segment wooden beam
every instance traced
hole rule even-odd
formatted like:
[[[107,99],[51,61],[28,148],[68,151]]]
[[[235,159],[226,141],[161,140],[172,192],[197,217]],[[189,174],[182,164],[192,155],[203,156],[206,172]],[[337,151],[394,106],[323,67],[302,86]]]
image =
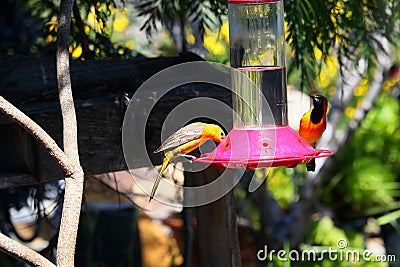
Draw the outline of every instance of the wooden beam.
[[[176,57],[168,57],[125,59],[89,60],[82,61],[78,60],[71,61],[71,76],[72,84],[75,100],[82,99],[86,99],[95,96],[120,92],[133,92],[145,81],[156,73],[164,69],[180,63],[195,61],[204,61],[201,57],[191,53],[186,53]],[[58,95],[56,77],[56,72],[54,59],[39,59],[30,57],[13,56],[9,57],[0,57],[0,94],[6,99],[14,104],[40,103],[52,100],[58,100]]]
[[[92,175],[127,169],[122,150],[122,134],[121,129],[126,109],[123,95],[125,91],[131,96],[145,80],[164,68],[184,62],[201,59],[192,55],[185,55],[178,57],[168,58],[130,60],[79,61],[72,61],[72,77],[77,115],[80,153],[83,168],[86,175]],[[10,58],[5,61],[0,58],[0,93],[23,111],[47,131],[61,147],[62,123],[55,82],[55,73],[53,63],[37,60],[27,60],[26,64],[16,63]],[[63,174],[54,160],[50,157],[45,149],[23,131],[15,130],[19,126],[14,124],[0,113],[0,127],[10,127],[14,129],[10,136],[17,132],[21,136],[17,140],[3,139],[4,144],[9,142],[9,149],[5,152],[3,144],[0,148],[0,160],[11,156],[18,158],[19,167],[0,166],[0,179],[8,179],[6,184],[0,183],[0,188],[26,185],[63,179]],[[146,110],[142,111],[150,114],[146,127],[146,144],[149,157],[154,164],[161,164],[161,155],[152,153],[160,144],[161,127],[168,114],[179,104],[189,99],[202,96],[217,99],[231,106],[231,94],[229,90],[216,85],[205,83],[193,83],[179,86],[159,100],[153,110]],[[143,102],[153,96],[156,91],[146,91],[143,95]],[[134,167],[143,167],[149,164],[138,159]],[[15,153],[20,150],[24,151],[24,157]],[[27,82],[22,77],[29,77],[31,81]],[[29,140],[23,142],[18,140]]]

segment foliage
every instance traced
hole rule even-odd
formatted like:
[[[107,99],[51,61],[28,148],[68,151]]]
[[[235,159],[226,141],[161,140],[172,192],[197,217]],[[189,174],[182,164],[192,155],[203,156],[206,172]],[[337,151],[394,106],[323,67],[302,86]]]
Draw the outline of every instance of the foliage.
[[[363,254],[365,251],[365,245],[364,238],[362,234],[353,230],[344,230],[334,225],[332,219],[328,217],[322,217],[311,224],[306,237],[306,242],[299,247],[303,251],[315,251],[319,252],[317,255],[317,261],[312,262],[312,266],[322,266],[326,267],[331,266],[368,266],[375,267],[386,266],[386,263],[382,262],[375,262],[374,255],[364,254],[368,256],[363,258]],[[294,266],[310,266],[306,263],[301,263]],[[329,254],[325,252],[331,250],[335,250],[335,253]]]
[[[294,170],[283,167],[279,168],[271,168],[269,174],[268,172],[267,187],[271,194],[277,201],[281,207],[288,209],[295,199],[299,196],[295,194],[295,185],[293,179]],[[260,172],[264,172],[264,169],[257,170],[256,175],[260,175]]]
[[[156,23],[161,22],[165,26],[170,29],[172,28],[175,21],[181,21],[183,24],[182,30],[184,31],[185,25],[190,25],[194,23],[198,23],[198,29],[203,37],[207,28],[213,28],[216,22],[222,23],[222,15],[226,15],[227,11],[227,2],[223,0],[191,1],[185,0],[147,0],[143,1],[138,1],[136,8],[140,11],[139,16],[147,17],[142,27],[150,37],[153,30],[156,30]]]
[[[37,51],[36,41],[38,37],[42,39],[41,26],[39,25],[43,25],[43,21],[37,17],[29,17],[29,9],[25,6],[19,6],[17,1],[0,1],[0,54],[10,56],[15,54],[22,55],[31,55]]]
[[[367,115],[361,126],[356,132],[349,144],[343,150],[337,164],[340,166],[331,182],[324,188],[323,197],[324,202],[332,207],[336,210],[341,210],[340,217],[345,218],[353,218],[356,216],[375,216],[400,208],[400,185],[397,179],[400,173],[400,169],[398,165],[400,161],[400,154],[399,145],[400,141],[399,112],[399,103],[397,99],[392,96],[382,93],[376,103],[376,105]],[[391,218],[391,222],[399,217],[395,216]],[[335,201],[335,199],[340,199],[343,201]]]
[[[333,222],[347,222],[355,218],[375,216],[379,224],[394,223],[400,216],[400,185],[398,179],[400,171],[400,133],[399,102],[386,91],[382,93],[377,102],[344,150],[340,152],[336,171],[331,181],[322,187],[322,204],[334,213],[332,218],[324,216],[316,218],[311,225],[301,248],[305,249],[310,247],[322,249],[326,246],[335,246],[338,238],[346,239],[353,248],[364,249],[365,245],[360,232],[343,228]],[[293,81],[300,79],[302,87],[312,90],[316,88],[331,96],[335,91],[337,77],[340,71],[336,66],[347,67],[343,58],[348,58],[355,64],[364,57],[372,70],[377,54],[382,51],[381,43],[376,40],[379,33],[393,43],[399,36],[394,27],[400,27],[400,3],[396,0],[371,0],[365,1],[331,0],[327,1],[311,0],[286,0],[286,12],[287,38],[293,58],[289,65],[292,69],[298,68]],[[139,17],[146,18],[142,27],[152,39],[151,33],[157,28],[158,22],[170,30],[178,23],[182,26],[182,34],[188,44],[193,44],[196,30],[200,32],[204,47],[208,50],[207,59],[227,64],[229,57],[229,40],[227,23],[223,22],[227,9],[226,1],[217,0],[201,1],[175,0],[138,0]],[[132,45],[122,45],[114,43],[111,38],[114,32],[123,31],[129,22],[128,11],[118,8],[116,1],[76,0],[71,35],[70,53],[73,57],[82,59],[132,56]],[[23,50],[38,55],[50,53],[55,47],[57,37],[59,1],[53,0],[22,0],[26,5],[14,19],[22,22],[13,29],[8,37],[8,43],[1,41],[0,54],[23,54]],[[300,190],[304,181],[304,165],[294,169],[280,168],[272,169],[268,176],[267,185],[269,192],[284,210],[288,210],[300,197]],[[354,92],[355,100],[344,110],[347,117],[344,122],[345,126],[354,116],[354,112],[368,90],[369,86],[368,79],[364,78]],[[237,190],[234,194],[244,202],[241,208],[247,212],[256,231],[260,229],[260,211],[247,199],[244,191]],[[335,262],[316,262],[314,266],[338,266]],[[256,176],[261,179],[267,174],[262,170],[256,170]],[[169,48],[173,43],[164,40]],[[216,31],[217,24],[221,24],[220,30]],[[32,15],[29,19],[25,18],[27,13]]]
[[[130,55],[130,51],[129,47],[119,45],[112,42],[111,37],[114,30],[120,30],[120,25],[127,22],[121,21],[117,24],[114,16],[117,11],[117,2],[113,0],[104,2],[96,0],[83,1],[77,0],[74,5],[71,29],[71,38],[70,52],[74,58],[88,59],[95,58],[121,57],[121,55]],[[43,26],[42,31],[45,36],[38,39],[37,46],[43,48],[38,51],[39,54],[48,53],[53,50],[55,50],[57,38],[59,9],[59,1],[53,0],[47,0],[43,1],[35,0],[24,0],[26,6],[34,18],[40,18]],[[118,19],[124,19],[123,14],[119,14]]]
[[[285,4],[287,27],[287,40],[294,55],[294,63],[290,65],[301,70],[301,89],[315,90],[315,80],[321,68],[321,63],[326,62],[333,49],[336,48],[338,60],[341,68],[349,66],[345,59],[349,59],[355,65],[362,57],[370,63],[368,67],[372,68],[376,62],[377,54],[383,50],[381,43],[377,37],[381,35],[392,43],[400,34],[394,29],[399,26],[400,22],[399,12],[400,8],[399,2],[395,0],[382,1],[378,0],[362,1],[336,0],[325,1],[313,0],[286,0]],[[207,28],[215,29],[215,22],[222,22],[221,18],[226,15],[227,9],[226,1],[217,0],[209,1],[196,1],[180,0],[176,1],[160,0],[138,1],[137,8],[141,11],[138,15],[147,18],[142,27],[150,35],[156,28],[156,21],[171,29],[170,23],[180,19],[183,27],[191,27],[197,20],[199,30],[203,39]],[[317,48],[320,52],[319,56],[314,53]],[[215,14],[216,20],[207,14]]]
[[[321,66],[320,63],[326,60],[328,56],[332,52],[332,48],[337,47],[337,56],[341,68],[346,67],[345,57],[355,64],[362,58],[367,59],[371,68],[376,62],[377,54],[383,50],[382,45],[377,36],[381,35],[393,43],[398,33],[394,28],[400,24],[399,14],[400,6],[399,2],[395,0],[380,1],[380,0],[357,1],[341,0],[322,1],[316,0],[290,0],[286,2],[286,19],[288,23],[288,30],[289,34],[287,39],[294,53],[296,66],[301,69],[302,77],[302,87],[314,88],[314,82],[317,74]],[[317,47],[322,53],[322,61],[318,61],[313,53]]]
[[[224,64],[228,64],[229,60],[230,53],[229,46],[229,29],[228,22],[224,21],[219,30],[220,31],[213,31],[209,29],[206,29],[203,38],[203,44],[205,48],[206,48],[208,52],[207,56],[207,60]]]
[[[400,25],[400,19],[399,15],[400,5],[397,0],[378,1],[380,0],[362,1],[334,0],[327,1],[311,0],[285,0],[287,39],[294,57],[288,73],[294,68],[300,69],[301,88],[315,91],[317,75],[321,69],[322,63],[328,61],[333,49],[336,48],[336,57],[341,67],[349,66],[345,58],[356,64],[360,58],[365,58],[372,69],[377,55],[382,49],[382,45],[376,36],[381,35],[393,43],[398,36],[398,32],[394,29]],[[141,27],[151,38],[159,23],[171,33],[179,28],[183,43],[182,50],[187,49],[187,45],[193,43],[193,38],[201,38],[210,53],[208,55],[209,60],[226,63],[230,52],[222,47],[228,44],[228,34],[215,36],[216,25],[223,25],[222,30],[228,26],[222,24],[227,15],[227,2],[220,0],[194,1],[184,0],[135,0],[135,7],[139,12],[137,16],[145,19]],[[71,53],[76,58],[128,57],[132,55],[132,44],[126,45],[114,43],[110,40],[114,31],[118,31],[118,26],[114,27],[116,19],[120,25],[130,22],[125,15],[116,13],[118,5],[116,0],[105,1],[93,0],[85,1],[77,0],[74,5],[73,20],[71,32]],[[37,55],[44,51],[39,47],[54,48],[56,41],[57,22],[59,1],[53,0],[22,0],[33,18],[42,20],[44,34],[32,48]]]

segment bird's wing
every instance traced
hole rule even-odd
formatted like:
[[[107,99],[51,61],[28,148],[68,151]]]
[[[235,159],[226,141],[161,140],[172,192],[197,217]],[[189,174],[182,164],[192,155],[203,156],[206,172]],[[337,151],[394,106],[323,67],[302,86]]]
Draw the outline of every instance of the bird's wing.
[[[168,149],[179,146],[183,144],[196,139],[200,137],[202,133],[205,126],[203,123],[202,123],[196,122],[198,123],[193,123],[186,126],[180,129],[165,140],[161,146],[156,150],[153,152],[156,153]]]

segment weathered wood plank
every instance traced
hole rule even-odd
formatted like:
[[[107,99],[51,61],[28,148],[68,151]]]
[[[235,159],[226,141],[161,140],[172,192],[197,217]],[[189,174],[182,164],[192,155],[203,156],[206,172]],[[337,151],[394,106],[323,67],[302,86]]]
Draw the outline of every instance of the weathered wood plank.
[[[177,64],[194,61],[202,61],[202,58],[192,53],[188,53],[175,57],[142,58],[130,59],[89,60],[83,61],[71,61],[71,77],[74,96],[76,100],[82,98],[89,98],[94,96],[119,92],[133,92],[146,80],[156,73],[164,69]],[[0,94],[9,101],[15,104],[44,102],[50,100],[58,100],[58,95],[56,79],[55,59],[41,59],[26,57],[12,56],[10,57],[0,57]]]
[[[126,109],[124,102],[123,91],[132,95],[139,86],[148,78],[163,68],[176,64],[198,58],[190,58],[186,57],[168,58],[141,60],[135,68],[135,61],[95,61],[73,62],[74,73],[73,77],[75,100],[77,112],[80,158],[86,175],[91,175],[127,169],[122,150],[122,134],[121,129]],[[53,93],[55,81],[50,78],[52,71],[49,63],[34,61],[27,64],[27,69],[34,73],[44,67],[46,75],[35,73],[30,77],[20,64],[14,64],[18,70],[19,75],[28,75],[33,83],[30,91],[24,80],[14,81],[4,78],[0,78],[0,91],[2,95],[7,97],[40,125],[62,146],[62,123],[58,99]],[[0,162],[10,157],[15,164],[0,165],[0,179],[8,179],[4,186],[22,185],[61,179],[63,175],[56,163],[48,154],[46,150],[25,132],[19,130],[20,138],[10,138],[19,126],[12,123],[1,114],[0,119],[0,127],[13,127],[7,138],[2,138],[0,142]],[[181,85],[165,95],[156,105],[153,111],[147,110],[142,111],[150,114],[146,129],[146,145],[150,159],[156,164],[160,164],[162,155],[152,153],[160,144],[160,133],[163,122],[172,109],[181,103],[189,99],[202,96],[215,98],[231,106],[231,95],[229,90],[216,85],[201,83]],[[145,167],[148,163],[139,160],[134,163],[136,167]],[[143,97],[144,102],[155,93],[148,91]],[[17,80],[18,75],[12,71],[7,74]],[[0,73],[5,73],[3,64],[1,64]],[[25,156],[21,156],[19,151],[23,151]],[[17,179],[14,174],[25,179]]]

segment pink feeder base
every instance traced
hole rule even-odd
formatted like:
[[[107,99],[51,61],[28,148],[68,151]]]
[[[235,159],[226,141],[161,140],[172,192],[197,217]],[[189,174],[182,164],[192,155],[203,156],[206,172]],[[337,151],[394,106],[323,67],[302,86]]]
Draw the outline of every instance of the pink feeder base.
[[[282,166],[291,167],[295,167],[299,164],[307,163],[310,159],[315,158],[326,157],[334,154],[329,150],[316,150],[312,147],[289,126],[280,126],[276,127],[249,128],[241,129],[232,129],[227,136],[211,153],[207,153],[192,161],[200,162],[211,163],[217,167],[226,168],[243,168],[248,169],[274,167]]]

